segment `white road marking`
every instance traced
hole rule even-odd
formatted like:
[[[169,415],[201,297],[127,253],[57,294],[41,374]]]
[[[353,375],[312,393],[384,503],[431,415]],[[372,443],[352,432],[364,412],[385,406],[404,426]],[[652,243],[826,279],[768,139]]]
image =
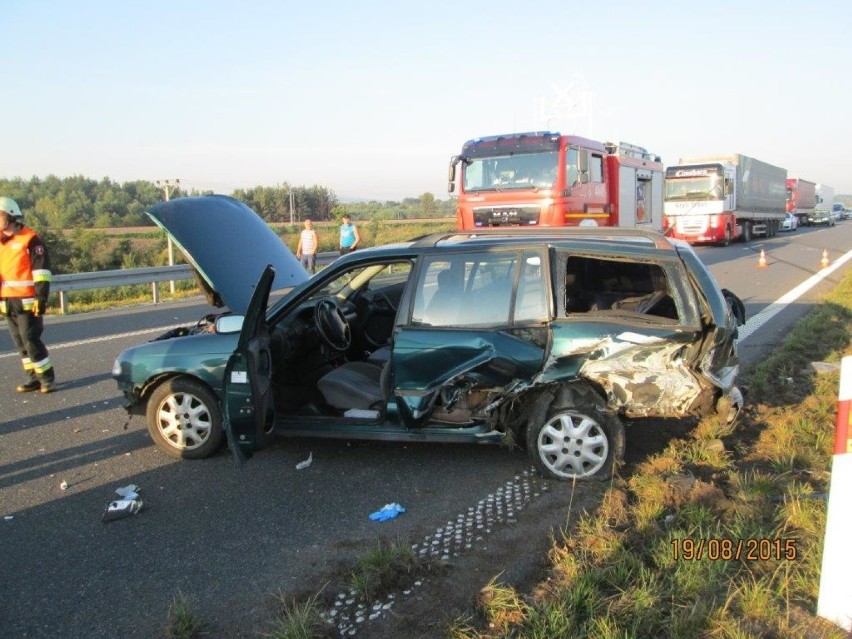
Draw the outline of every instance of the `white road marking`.
[[[55,344],[47,344],[48,350],[51,351],[96,343],[109,341],[154,333],[164,333],[175,328],[182,326],[188,326],[192,322],[187,323],[148,329],[104,336],[74,341]],[[5,353],[0,353],[0,358],[19,357],[19,353],[15,352],[9,352]]]
[[[834,261],[831,265],[821,270],[797,286],[783,295],[777,300],[769,305],[752,318],[748,320],[744,326],[740,328],[738,341],[742,342],[747,339],[766,324],[766,323],[809,290],[818,284],[846,262],[852,258],[852,250]]]

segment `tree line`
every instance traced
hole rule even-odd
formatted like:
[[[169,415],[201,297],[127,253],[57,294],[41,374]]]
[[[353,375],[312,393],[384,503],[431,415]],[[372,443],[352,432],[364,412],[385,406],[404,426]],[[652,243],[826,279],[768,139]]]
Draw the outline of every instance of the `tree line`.
[[[0,178],[0,194],[14,198],[22,209],[26,224],[40,233],[50,249],[52,271],[56,274],[100,271],[165,264],[167,257],[165,236],[134,243],[129,237],[112,238],[97,229],[155,226],[144,212],[167,197],[165,190],[156,183],[142,180],[120,183],[105,178],[99,181],[81,176],[62,178],[49,176],[45,178]],[[291,223],[290,206],[292,192],[294,226],[289,231],[296,233],[302,220],[309,218],[319,221],[339,220],[346,212],[359,221],[376,221],[395,219],[432,218],[454,215],[454,206],[450,201],[440,202],[430,193],[396,202],[379,202],[341,203],[333,191],[322,186],[298,187],[285,183],[277,186],[235,190],[231,196],[245,203],[269,223]],[[170,184],[169,199],[196,195],[207,195],[213,192],[188,191]]]
[[[155,204],[166,199],[166,191],[156,183],[142,180],[121,183],[105,178],[99,181],[81,176],[61,178],[52,175],[45,178],[0,178],[0,194],[15,198],[22,210],[28,225],[41,231],[47,229],[102,228],[153,225],[144,212]],[[273,187],[260,186],[232,191],[231,196],[247,204],[269,223],[298,222],[306,218],[320,221],[335,220],[348,213],[358,219],[369,220],[424,218],[451,216],[455,213],[452,201],[441,202],[430,193],[400,201],[341,203],[333,190],[317,185],[306,187],[284,183]],[[171,198],[211,194],[212,191],[188,191],[172,184],[167,195]]]

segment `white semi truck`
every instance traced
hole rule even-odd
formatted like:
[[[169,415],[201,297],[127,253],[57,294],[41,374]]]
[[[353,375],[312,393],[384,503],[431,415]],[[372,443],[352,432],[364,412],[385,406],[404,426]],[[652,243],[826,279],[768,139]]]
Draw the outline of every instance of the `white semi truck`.
[[[678,165],[667,167],[666,174],[663,229],[669,236],[695,243],[714,243],[725,245],[738,237],[748,242],[753,235],[775,236],[786,214],[787,170],[741,154],[691,158],[681,158]]]
[[[808,219],[810,224],[825,224],[829,226],[834,226],[835,220],[832,213],[834,202],[834,191],[832,187],[822,184],[816,184],[816,202],[812,218]]]

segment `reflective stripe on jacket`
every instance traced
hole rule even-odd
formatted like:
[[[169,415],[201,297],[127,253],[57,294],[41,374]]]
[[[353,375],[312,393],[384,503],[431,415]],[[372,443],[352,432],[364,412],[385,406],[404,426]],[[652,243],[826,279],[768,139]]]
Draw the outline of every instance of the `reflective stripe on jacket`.
[[[29,310],[37,297],[46,303],[50,282],[52,278],[45,249],[38,235],[32,230],[23,226],[13,236],[0,236],[0,298],[6,299],[17,298],[22,299],[25,308]]]

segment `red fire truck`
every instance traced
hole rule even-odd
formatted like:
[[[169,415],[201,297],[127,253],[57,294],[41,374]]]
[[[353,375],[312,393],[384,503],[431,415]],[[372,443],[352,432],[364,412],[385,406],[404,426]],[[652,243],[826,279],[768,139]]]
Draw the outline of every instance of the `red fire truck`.
[[[448,189],[451,194],[458,190],[457,229],[465,230],[504,225],[535,226],[646,226],[660,230],[662,222],[664,170],[660,159],[641,147],[625,143],[602,143],[581,137],[551,132],[529,132],[477,138],[464,143],[461,154],[451,158]]]

